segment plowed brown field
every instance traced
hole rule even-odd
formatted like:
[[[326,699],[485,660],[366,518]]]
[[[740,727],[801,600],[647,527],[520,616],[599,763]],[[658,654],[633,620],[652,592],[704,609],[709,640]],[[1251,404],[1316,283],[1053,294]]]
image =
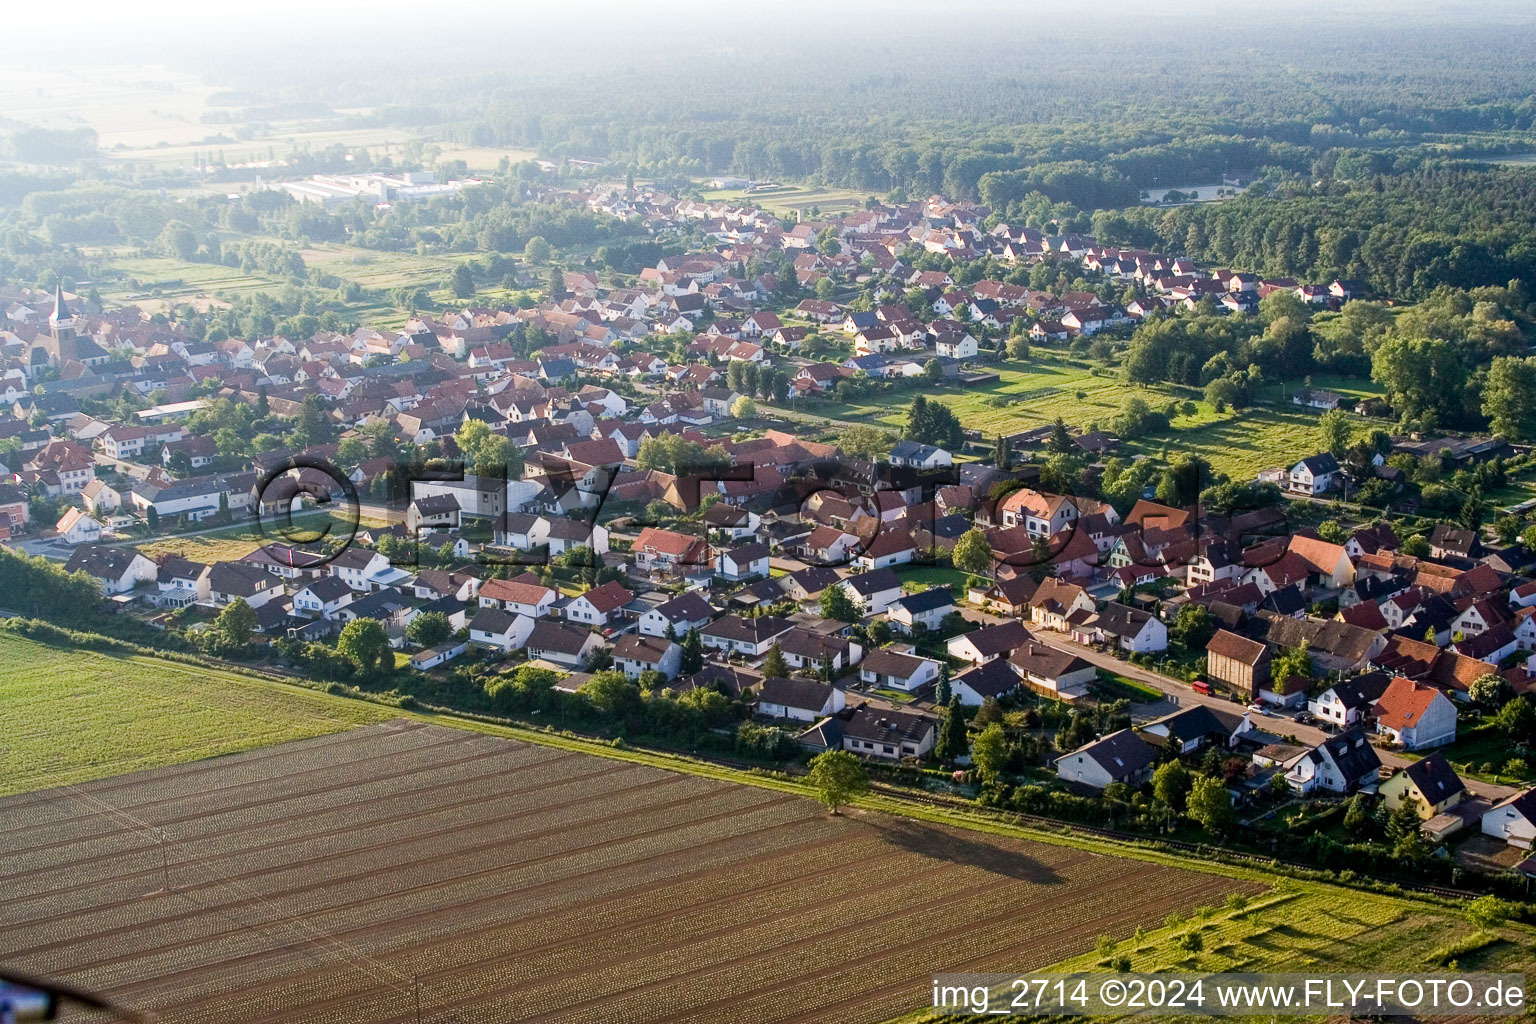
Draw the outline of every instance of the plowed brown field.
[[[802,797],[420,723],[398,722],[0,800],[0,965],[81,985],[177,1024],[380,1024],[384,1022],[700,1022],[881,1021],[923,1005],[933,970],[1033,969],[1083,951],[1103,932],[1118,936],[1256,885],[1124,859],[861,813],[835,818]]]

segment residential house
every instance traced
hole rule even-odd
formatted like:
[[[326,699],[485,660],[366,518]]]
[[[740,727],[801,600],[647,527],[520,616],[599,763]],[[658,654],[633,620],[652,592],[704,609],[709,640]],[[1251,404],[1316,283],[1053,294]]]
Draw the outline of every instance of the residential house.
[[[938,725],[934,718],[914,712],[880,709],[866,705],[857,709],[842,726],[842,744],[844,750],[866,756],[892,760],[923,757],[934,747]]]
[[[1150,780],[1158,750],[1130,729],[1121,729],[1061,756],[1056,763],[1058,777],[1066,782],[1100,790],[1115,782],[1137,787]]]
[[[1332,454],[1322,453],[1299,461],[1290,468],[1287,479],[1287,487],[1290,492],[1307,495],[1316,495],[1324,493],[1333,487],[1340,478],[1341,470],[1337,461]]]
[[[500,607],[507,611],[537,619],[545,617],[560,595],[557,591],[540,583],[531,573],[512,580],[493,579],[485,581],[479,589],[478,602],[483,607]]]
[[[1142,728],[1145,733],[1162,738],[1180,754],[1191,754],[1211,745],[1224,750],[1236,746],[1243,735],[1254,730],[1249,712],[1234,713],[1201,704],[1197,704],[1145,724]]]
[[[1068,652],[1064,652],[1030,639],[1013,651],[1006,662],[1019,677],[1024,687],[1046,696],[1070,702],[1086,695],[1089,685],[1097,679],[1097,669],[1093,664]]]
[[[653,527],[645,527],[638,535],[632,547],[636,567],[645,572],[678,573],[709,566],[711,561],[707,542],[702,538]]]
[[[1027,629],[1020,622],[1006,621],[965,633],[950,639],[946,646],[946,652],[950,656],[975,665],[981,665],[999,658],[1005,658],[1032,639]]]
[[[356,592],[339,578],[328,576],[314,580],[294,593],[292,604],[294,612],[315,618],[334,619],[341,608],[351,603]]]
[[[1441,754],[1437,753],[1412,763],[1396,772],[1380,785],[1379,792],[1388,811],[1395,811],[1406,803],[1413,807],[1421,819],[1429,820],[1443,813],[1462,801],[1468,794],[1464,782]]]
[[[1284,777],[1293,790],[1305,795],[1319,789],[1341,794],[1347,794],[1362,786],[1376,784],[1381,763],[1376,751],[1362,731],[1352,731],[1329,739],[1307,751],[1288,768]]]
[[[682,636],[692,629],[702,629],[716,616],[717,610],[709,604],[707,600],[696,591],[688,591],[677,597],[648,609],[641,614],[638,629],[641,634],[651,636],[665,636],[670,626],[675,635]]]
[[[951,689],[953,696],[958,698],[964,706],[974,707],[983,704],[987,698],[1000,698],[1019,690],[1022,682],[1020,675],[1005,658],[997,658],[968,669],[951,679]]]
[[[811,722],[843,710],[846,704],[846,693],[829,682],[813,680],[770,677],[763,680],[754,692],[758,714],[768,717]]]
[[[480,646],[506,652],[524,647],[533,631],[536,624],[534,619],[526,615],[507,611],[497,606],[487,606],[480,609],[469,623],[469,635],[472,642]]]
[[[890,568],[881,568],[844,578],[841,583],[851,600],[864,615],[884,614],[893,602],[901,598],[901,582]]]
[[[87,544],[76,547],[65,565],[66,572],[84,572],[99,582],[106,596],[126,594],[141,584],[155,582],[159,570],[153,561],[133,549]]]
[[[701,642],[706,647],[754,659],[763,657],[774,643],[793,628],[793,623],[775,616],[762,616],[744,619],[735,615],[729,615],[709,623],[700,629]]]
[[[898,442],[892,447],[889,458],[890,464],[894,466],[928,470],[951,466],[954,459],[949,452],[936,446],[904,440]]]
[[[1166,625],[1152,613],[1115,602],[1110,602],[1085,624],[1102,640],[1115,644],[1132,653],[1145,653],[1166,650],[1168,637]]]
[[[542,659],[570,668],[582,668],[603,644],[596,633],[547,619],[542,619],[534,623],[523,646],[530,658]]]
[[[1336,683],[1308,702],[1308,711],[1316,717],[1341,729],[1350,727],[1362,722],[1372,711],[1377,701],[1391,683],[1392,677],[1384,673],[1376,672],[1358,676]]]
[[[58,521],[55,527],[56,535],[55,542],[68,546],[76,546],[82,544],[93,544],[100,541],[102,532],[101,524],[81,509],[70,507]]]
[[[764,578],[769,576],[769,549],[767,543],[751,542],[721,551],[715,558],[715,574],[729,581],[740,581],[755,577]]]
[[[603,627],[613,625],[620,610],[634,599],[634,595],[615,579],[591,589],[567,603],[562,613],[566,619],[592,626]]]
[[[912,692],[937,681],[940,675],[940,664],[935,660],[917,655],[906,649],[892,648],[879,649],[869,652],[859,663],[860,681],[867,686]]]
[[[910,634],[919,626],[926,630],[937,630],[945,617],[956,610],[949,587],[935,587],[902,597],[889,605],[886,612],[887,620],[896,631]]]
[[[628,678],[635,679],[648,672],[658,672],[668,680],[676,678],[680,668],[682,651],[680,646],[663,638],[631,634],[618,638],[613,647],[614,666]]]
[[[1501,839],[1511,846],[1529,851],[1536,842],[1536,788],[1532,788],[1498,802],[1483,814],[1481,820],[1482,834]]]
[[[1028,603],[1029,619],[1034,626],[1066,633],[1071,627],[1069,620],[1076,613],[1093,613],[1096,609],[1096,603],[1083,587],[1052,577],[1047,577],[1039,583]]]
[[[443,643],[414,652],[409,659],[411,668],[418,671],[427,671],[447,663],[462,654],[469,647],[469,640],[450,640]]]
[[[1389,737],[1392,742],[1410,750],[1417,750],[1453,742],[1456,736],[1457,712],[1453,703],[1437,687],[1418,683],[1403,677],[1395,677],[1372,707],[1377,733]]]

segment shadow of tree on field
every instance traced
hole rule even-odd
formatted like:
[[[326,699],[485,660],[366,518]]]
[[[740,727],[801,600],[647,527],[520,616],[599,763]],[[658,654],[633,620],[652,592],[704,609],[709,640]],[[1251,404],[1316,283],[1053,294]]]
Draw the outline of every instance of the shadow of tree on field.
[[[1024,854],[987,842],[969,838],[938,828],[913,821],[885,820],[869,822],[884,841],[922,856],[977,868],[1012,879],[1043,885],[1063,884],[1064,880],[1054,869]]]

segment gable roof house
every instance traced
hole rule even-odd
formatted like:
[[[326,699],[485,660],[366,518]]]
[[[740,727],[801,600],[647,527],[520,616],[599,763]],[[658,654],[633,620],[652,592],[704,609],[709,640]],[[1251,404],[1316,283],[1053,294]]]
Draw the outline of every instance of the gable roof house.
[[[1028,603],[1029,617],[1031,624],[1064,633],[1070,629],[1069,618],[1075,612],[1094,613],[1097,604],[1084,588],[1055,577],[1047,577],[1039,583]]]
[[[984,664],[993,660],[1006,657],[1032,639],[1028,631],[1021,622],[1007,621],[985,627],[951,638],[945,647],[948,655],[976,665]]]
[[[539,619],[533,626],[523,646],[530,658],[544,659],[569,668],[579,668],[585,665],[591,656],[602,647],[602,642],[596,633],[547,619]]]
[[[842,580],[840,585],[846,590],[851,600],[866,615],[882,614],[886,612],[892,603],[901,598],[901,582],[890,568],[880,568],[848,577]]]
[[[316,618],[333,619],[340,609],[352,601],[356,592],[338,577],[326,576],[313,580],[293,594],[292,607],[295,613],[307,615]]]
[[[634,599],[634,595],[617,580],[611,580],[572,599],[566,605],[562,613],[566,619],[592,626],[607,626],[622,608]]]
[[[1149,780],[1157,757],[1157,750],[1130,729],[1121,729],[1061,756],[1056,763],[1058,777],[1064,781],[1101,791],[1113,782],[1136,786]]]
[[[932,749],[936,738],[937,722],[930,716],[908,711],[879,709],[866,705],[855,710],[842,727],[842,748],[850,753],[893,760],[909,757],[922,757]]]
[[[646,610],[640,616],[638,630],[641,634],[649,636],[665,636],[669,626],[681,637],[691,629],[702,629],[716,616],[717,611],[699,592],[691,590]]]
[[[71,573],[82,571],[97,580],[107,596],[126,594],[141,584],[155,582],[159,570],[154,562],[134,549],[94,545],[82,545],[75,548],[64,569]]]
[[[1315,495],[1324,493],[1333,487],[1340,477],[1341,469],[1333,454],[1323,453],[1303,459],[1291,466],[1286,479],[1287,489],[1295,493],[1307,495]]]
[[[1441,754],[1437,753],[1410,764],[1396,772],[1380,786],[1379,791],[1388,810],[1396,810],[1406,803],[1412,805],[1421,819],[1432,819],[1463,800],[1468,792],[1463,781]]]
[[[526,615],[507,611],[497,606],[487,606],[480,609],[468,625],[471,642],[479,646],[504,652],[519,649],[525,645],[535,626],[535,620]]]
[[[948,586],[930,588],[913,594],[909,594],[891,603],[886,612],[888,622],[900,632],[911,633],[918,624],[928,631],[938,629],[946,616],[954,611],[954,603]]]
[[[1152,613],[1115,602],[1110,602],[1085,624],[1105,641],[1115,643],[1123,649],[1136,654],[1166,650],[1168,637],[1166,625]]]
[[[1097,669],[1093,664],[1073,654],[1061,651],[1030,639],[1016,649],[1008,658],[1007,664],[1019,676],[1022,686],[1037,693],[1069,702],[1086,695],[1088,686],[1097,679]]]
[[[1372,709],[1377,733],[1386,736],[1405,749],[1414,750],[1453,742],[1456,736],[1457,712],[1453,703],[1438,688],[1396,676],[1377,700]]]
[[[1235,713],[1200,704],[1178,711],[1146,724],[1142,730],[1148,734],[1161,737],[1181,754],[1192,753],[1210,745],[1225,749],[1236,746],[1243,735],[1254,730],[1249,712]]]
[[[1309,750],[1286,770],[1285,779],[1294,790],[1304,795],[1318,788],[1345,795],[1364,785],[1374,784],[1378,777],[1381,761],[1363,731],[1353,731],[1330,739]]]
[[[706,625],[699,631],[703,646],[754,659],[759,658],[766,654],[773,643],[793,628],[793,624],[787,620],[773,616],[761,616],[747,619],[734,615],[729,615]]]
[[[1482,834],[1501,839],[1511,846],[1529,850],[1536,841],[1536,788],[1531,788],[1501,801],[1483,813],[1481,820]]]
[[[654,527],[645,527],[638,535],[631,549],[637,567],[646,572],[683,572],[691,569],[708,568],[711,564],[708,545],[704,539]]]
[[[618,638],[613,647],[614,666],[628,678],[635,679],[647,672],[660,672],[668,681],[676,677],[680,667],[682,650],[679,645],[662,638],[631,634]]]
[[[940,664],[936,661],[894,647],[874,650],[867,654],[859,663],[860,681],[868,686],[912,692],[927,684],[936,682],[940,673]]]
[[[828,682],[795,678],[768,677],[754,691],[758,715],[809,722],[842,711],[846,704],[845,691]]]
[[[485,581],[480,588],[477,600],[482,607],[500,607],[509,612],[527,615],[536,619],[546,616],[559,596],[557,591],[540,583],[530,573],[512,580],[493,579]]]

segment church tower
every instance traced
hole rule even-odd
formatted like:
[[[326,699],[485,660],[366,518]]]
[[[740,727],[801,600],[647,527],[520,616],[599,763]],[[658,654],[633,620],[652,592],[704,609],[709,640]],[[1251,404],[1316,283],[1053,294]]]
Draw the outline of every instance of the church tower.
[[[61,367],[77,357],[77,336],[74,316],[68,309],[61,286],[56,286],[54,308],[48,319],[49,337],[45,345],[48,350],[49,360],[53,365]]]

